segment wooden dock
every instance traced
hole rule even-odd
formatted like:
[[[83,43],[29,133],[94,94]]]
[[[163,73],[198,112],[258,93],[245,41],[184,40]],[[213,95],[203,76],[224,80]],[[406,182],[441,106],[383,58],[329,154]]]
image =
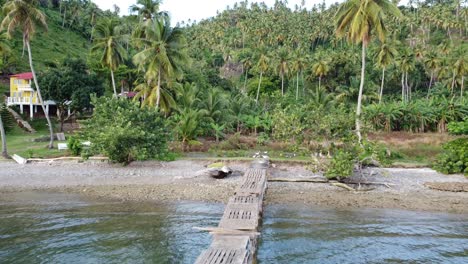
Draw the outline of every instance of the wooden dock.
[[[259,160],[252,163],[250,167],[243,176],[243,181],[229,200],[219,224],[216,228],[203,228],[202,230],[210,231],[213,236],[213,240],[211,246],[200,255],[195,263],[198,264],[242,264],[253,263],[257,249],[258,231],[263,210],[263,198],[265,194],[267,186],[267,176],[268,160]]]

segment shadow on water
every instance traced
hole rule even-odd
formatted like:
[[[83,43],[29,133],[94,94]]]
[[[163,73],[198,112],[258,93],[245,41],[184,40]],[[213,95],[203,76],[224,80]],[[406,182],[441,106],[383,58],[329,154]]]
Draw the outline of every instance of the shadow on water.
[[[468,215],[459,215],[395,210],[365,209],[340,210],[295,206],[274,205],[266,207],[264,218],[258,258],[260,263],[468,263]]]
[[[201,252],[211,241],[209,234],[194,230],[193,226],[216,225],[223,210],[223,205],[192,202],[185,202],[170,204],[138,203],[86,203],[77,196],[58,194],[43,194],[31,193],[23,195],[14,202],[0,204],[0,258],[2,263],[192,263]]]

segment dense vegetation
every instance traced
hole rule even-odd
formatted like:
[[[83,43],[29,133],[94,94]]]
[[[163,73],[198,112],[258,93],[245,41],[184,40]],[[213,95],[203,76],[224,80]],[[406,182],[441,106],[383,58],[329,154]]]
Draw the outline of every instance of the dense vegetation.
[[[172,28],[168,15],[159,9],[160,2],[139,0],[131,9],[135,13],[119,18],[118,10],[103,12],[90,1],[78,0],[70,1],[44,0],[37,3],[47,16],[50,36],[61,45],[68,45],[52,35],[58,32],[73,42],[68,51],[59,55],[50,54],[43,59],[38,55],[39,69],[59,67],[64,56],[86,58],[89,69],[105,81],[107,95],[128,91],[134,91],[142,109],[156,109],[163,114],[163,123],[171,128],[173,139],[182,142],[182,150],[190,150],[200,136],[233,139],[243,135],[254,135],[259,146],[272,141],[288,143],[288,151],[311,153],[331,153],[356,158],[356,153],[343,146],[353,131],[405,131],[418,133],[429,132],[447,133],[450,123],[462,122],[468,111],[468,104],[464,86],[467,69],[467,34],[468,8],[455,0],[437,1],[431,0],[421,1],[397,8],[388,1],[365,1],[351,0],[342,5],[335,4],[328,7],[323,4],[308,9],[303,5],[290,9],[285,2],[277,0],[272,8],[262,3],[240,2],[211,18],[198,22],[183,22]],[[19,37],[9,43],[16,50],[9,56],[4,54],[3,73],[13,69],[25,69],[28,65],[18,60]],[[53,43],[48,43],[42,34],[31,41],[38,54],[42,44],[50,52],[51,48],[62,50]],[[358,153],[375,153],[365,150],[365,139]],[[338,175],[349,168],[348,164],[345,169],[330,174]],[[366,17],[361,15],[359,7],[366,11]]]

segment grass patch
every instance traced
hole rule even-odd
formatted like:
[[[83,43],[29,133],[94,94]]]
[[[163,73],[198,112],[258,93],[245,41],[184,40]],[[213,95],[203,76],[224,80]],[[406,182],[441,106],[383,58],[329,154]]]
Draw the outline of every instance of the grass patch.
[[[17,154],[25,158],[52,158],[70,155],[69,151],[65,150],[60,151],[56,148],[52,149],[47,148],[49,142],[33,142],[34,139],[42,137],[49,137],[49,132],[47,128],[45,119],[38,119],[30,123],[37,131],[37,133],[31,134],[24,131],[18,127],[16,127],[10,132],[6,134],[8,151],[9,155]],[[55,148],[57,145],[55,142]]]

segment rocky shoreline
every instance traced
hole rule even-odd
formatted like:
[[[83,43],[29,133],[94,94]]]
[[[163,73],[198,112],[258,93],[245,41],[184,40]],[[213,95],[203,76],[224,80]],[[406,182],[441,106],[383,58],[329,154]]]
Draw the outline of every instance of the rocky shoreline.
[[[77,193],[91,199],[127,201],[149,201],[168,202],[189,200],[215,202],[226,202],[237,186],[244,171],[248,166],[248,162],[227,162],[234,171],[232,175],[224,179],[216,179],[198,173],[209,165],[211,161],[179,160],[172,162],[137,162],[125,167],[105,162],[49,162],[20,165],[9,162],[0,162],[0,201],[7,201],[16,196],[11,194],[31,191]],[[362,183],[360,186],[354,185],[360,191],[351,191],[326,183],[296,182],[269,182],[266,198],[266,204],[287,204],[301,203],[319,206],[339,208],[388,208],[459,213],[468,214],[468,194],[462,187],[460,192],[443,191],[449,185],[458,186],[468,184],[468,179],[461,175],[442,175],[430,169],[388,169],[372,168],[359,175],[354,176],[350,181]],[[269,171],[269,178],[294,179],[307,179],[321,177],[305,169],[301,164],[275,164]],[[435,184],[445,186],[440,190],[435,190],[428,187]],[[364,184],[367,182],[380,183],[376,185]]]

